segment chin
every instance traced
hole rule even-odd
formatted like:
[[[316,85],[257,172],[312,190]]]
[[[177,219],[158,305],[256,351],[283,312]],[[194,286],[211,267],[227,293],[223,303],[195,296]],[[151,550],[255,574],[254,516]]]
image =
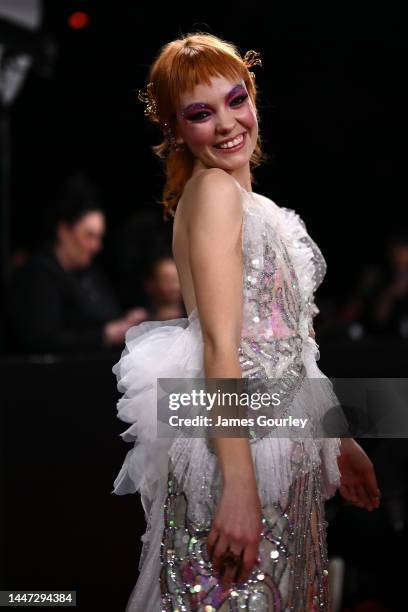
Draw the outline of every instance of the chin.
[[[207,154],[206,152],[200,155],[197,153],[196,158],[200,161],[202,165],[208,168],[215,167],[226,169],[235,170],[244,166],[249,163],[253,152],[249,154],[246,152],[239,152],[232,154],[223,154],[219,155],[215,154]]]
[[[219,168],[228,172],[232,172],[237,171],[242,168],[248,166],[250,161],[250,157],[246,156],[235,159],[227,160],[214,160],[212,164],[212,168],[213,167]]]
[[[217,160],[217,167],[227,170],[234,171],[244,167],[250,162],[250,157],[246,156],[244,157],[228,160]]]
[[[256,141],[254,142],[253,134],[252,136],[247,135],[245,144],[240,150],[228,152],[229,151],[220,152],[211,145],[204,146],[200,151],[197,150],[192,153],[201,163],[204,167],[211,168],[219,168],[229,172],[236,171],[244,167],[250,163],[251,158],[256,146]]]
[[[248,165],[250,162],[254,148],[251,147],[251,151],[241,151],[236,153],[228,154],[212,155],[211,157],[212,165],[219,168],[230,171],[235,171]]]

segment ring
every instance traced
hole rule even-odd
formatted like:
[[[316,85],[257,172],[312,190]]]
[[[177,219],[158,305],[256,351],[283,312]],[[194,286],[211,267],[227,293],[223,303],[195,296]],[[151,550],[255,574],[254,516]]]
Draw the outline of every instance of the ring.
[[[235,565],[239,565],[241,562],[241,556],[239,555],[234,554],[232,551],[228,550],[222,557],[224,563],[226,564]]]

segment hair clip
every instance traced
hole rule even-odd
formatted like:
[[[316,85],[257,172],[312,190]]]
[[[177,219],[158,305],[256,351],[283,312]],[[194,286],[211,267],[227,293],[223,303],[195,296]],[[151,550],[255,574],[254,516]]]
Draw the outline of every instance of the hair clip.
[[[253,50],[248,50],[250,51],[247,51],[243,59],[244,64],[247,68],[252,80],[255,80],[255,73],[249,69],[257,65],[262,66],[262,62],[261,58],[260,53]]]
[[[147,85],[145,90],[138,90],[138,99],[145,104],[144,114],[150,118],[154,122],[158,122],[159,120],[157,109],[156,101],[152,91],[153,87],[153,82],[149,82]]]
[[[261,58],[260,53],[253,50],[248,50],[250,51],[247,51],[243,59],[244,64],[245,64],[248,69],[253,67],[254,66],[258,65],[262,66],[262,62]]]

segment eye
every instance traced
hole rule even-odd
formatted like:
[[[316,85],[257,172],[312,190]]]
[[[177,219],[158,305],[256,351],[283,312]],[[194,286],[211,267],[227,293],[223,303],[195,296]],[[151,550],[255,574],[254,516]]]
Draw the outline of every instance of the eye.
[[[186,117],[187,120],[197,122],[197,121],[201,121],[206,119],[210,116],[210,112],[206,110],[203,110]]]
[[[230,103],[231,106],[237,106],[241,104],[248,98],[248,94],[244,93],[246,94],[242,94],[234,98]]]

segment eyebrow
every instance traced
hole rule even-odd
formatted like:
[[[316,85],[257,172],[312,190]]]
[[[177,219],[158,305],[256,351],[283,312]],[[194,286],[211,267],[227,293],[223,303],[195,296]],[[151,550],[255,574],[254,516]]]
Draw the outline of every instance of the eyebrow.
[[[203,102],[195,102],[182,109],[181,114],[184,115],[195,110],[202,110],[203,108],[207,108],[211,106],[210,104]],[[245,86],[241,84],[237,84],[237,85],[233,87],[231,91],[227,93],[225,97],[226,101],[228,101],[234,96],[237,91],[246,91]]]

